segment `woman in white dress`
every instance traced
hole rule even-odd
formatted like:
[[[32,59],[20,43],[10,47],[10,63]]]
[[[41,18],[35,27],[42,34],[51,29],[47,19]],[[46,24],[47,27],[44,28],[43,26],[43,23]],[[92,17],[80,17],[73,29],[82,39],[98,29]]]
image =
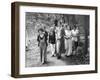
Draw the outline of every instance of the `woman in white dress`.
[[[66,25],[65,28],[65,37],[64,35],[65,41],[65,47],[66,53],[65,51],[65,56],[70,56],[72,53],[72,33],[69,25]]]

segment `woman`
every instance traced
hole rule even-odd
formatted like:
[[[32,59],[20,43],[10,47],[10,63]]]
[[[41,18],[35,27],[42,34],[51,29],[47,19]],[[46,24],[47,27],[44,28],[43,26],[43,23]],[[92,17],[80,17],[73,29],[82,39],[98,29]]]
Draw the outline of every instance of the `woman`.
[[[65,30],[65,37],[64,35],[65,41],[65,47],[66,53],[65,51],[65,56],[70,56],[72,52],[72,35],[71,30],[69,25],[66,25]]]
[[[38,30],[39,34],[37,38],[38,44],[38,45],[40,49],[40,60],[43,65],[47,60],[47,52],[46,54],[47,46],[46,37],[43,29],[41,28]]]
[[[52,56],[51,54],[52,57],[55,56],[55,40],[56,40],[55,36],[55,32],[53,27],[50,28],[49,37],[49,41],[51,50]]]
[[[60,49],[61,41],[61,32],[62,28],[60,24],[59,22],[59,24],[56,28],[55,33],[56,31],[56,47],[57,59],[60,59],[61,57]]]
[[[77,50],[78,44],[78,39],[79,31],[77,26],[75,25],[74,24],[74,29],[72,31],[72,36],[73,48],[73,55],[75,55]]]

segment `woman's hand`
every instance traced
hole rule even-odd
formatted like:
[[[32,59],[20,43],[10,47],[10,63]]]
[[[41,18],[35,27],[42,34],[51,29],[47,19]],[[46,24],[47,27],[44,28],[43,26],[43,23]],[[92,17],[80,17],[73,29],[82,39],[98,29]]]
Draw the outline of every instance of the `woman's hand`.
[[[68,36],[64,36],[64,38],[68,38]]]

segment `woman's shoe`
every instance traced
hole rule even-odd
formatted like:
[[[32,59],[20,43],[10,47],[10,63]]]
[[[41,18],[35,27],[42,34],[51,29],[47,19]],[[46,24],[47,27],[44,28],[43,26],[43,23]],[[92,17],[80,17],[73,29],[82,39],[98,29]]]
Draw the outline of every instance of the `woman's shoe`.
[[[50,56],[52,57],[56,56],[54,55],[54,54]]]
[[[70,57],[70,55],[65,55],[65,57]]]
[[[61,56],[57,56],[57,59],[61,59]]]

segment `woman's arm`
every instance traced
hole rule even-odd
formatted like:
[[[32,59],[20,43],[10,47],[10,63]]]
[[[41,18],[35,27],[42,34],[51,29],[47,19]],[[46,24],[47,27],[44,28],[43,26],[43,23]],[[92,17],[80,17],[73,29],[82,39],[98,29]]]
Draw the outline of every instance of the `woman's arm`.
[[[37,37],[38,45],[39,47],[40,40],[39,39],[39,35]]]

